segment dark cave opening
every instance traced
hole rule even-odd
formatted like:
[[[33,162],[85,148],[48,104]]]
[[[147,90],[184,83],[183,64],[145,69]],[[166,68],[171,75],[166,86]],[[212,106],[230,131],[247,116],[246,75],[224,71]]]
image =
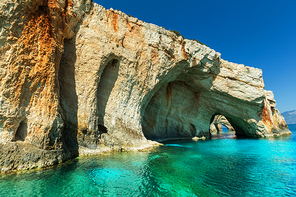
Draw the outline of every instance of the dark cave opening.
[[[98,127],[99,133],[108,133],[108,129],[103,125],[99,124]]]
[[[225,135],[227,139],[228,138],[245,137],[247,136],[245,130],[240,126],[237,125],[244,125],[240,123],[243,121],[236,118],[232,118],[228,116],[225,116],[221,114],[214,114],[211,119],[209,131],[213,139],[214,138],[221,138],[221,136]],[[228,130],[227,132],[223,132],[222,124]]]
[[[19,126],[16,132],[15,136],[12,141],[25,141],[25,140],[27,136],[27,123],[23,121],[22,121]]]

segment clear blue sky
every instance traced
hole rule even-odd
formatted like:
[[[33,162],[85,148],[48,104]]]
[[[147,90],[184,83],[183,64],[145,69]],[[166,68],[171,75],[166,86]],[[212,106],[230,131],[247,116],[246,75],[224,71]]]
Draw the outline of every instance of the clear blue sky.
[[[296,0],[213,0],[209,1],[205,0],[185,0],[181,1],[171,0],[151,0],[147,1],[131,0],[102,0],[104,1],[93,0],[108,9],[111,8],[120,10],[141,20],[161,26],[167,29],[179,31],[184,36],[189,39],[196,39],[206,44],[213,49],[222,54],[222,58],[232,62],[244,64],[248,66],[256,67],[263,70],[263,77],[265,84],[265,89],[273,91],[278,104],[277,108],[282,112],[296,109]]]

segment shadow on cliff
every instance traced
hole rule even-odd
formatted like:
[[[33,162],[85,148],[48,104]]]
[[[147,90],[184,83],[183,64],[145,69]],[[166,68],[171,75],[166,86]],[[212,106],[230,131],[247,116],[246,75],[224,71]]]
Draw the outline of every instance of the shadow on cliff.
[[[64,52],[61,60],[59,72],[60,96],[60,101],[63,112],[63,117],[65,124],[64,131],[63,135],[64,147],[66,154],[70,154],[69,157],[75,157],[79,155],[78,150],[79,148],[77,139],[78,125],[77,115],[78,109],[78,97],[76,92],[75,71],[75,63],[77,58],[76,55],[76,35],[72,39],[64,41]]]
[[[108,62],[104,69],[99,81],[97,93],[97,103],[99,116],[98,117],[98,129],[100,134],[105,133],[107,133],[107,128],[105,127],[104,118],[106,111],[107,104],[113,89],[118,78],[119,67],[120,61],[114,57],[113,58],[109,57],[112,59],[108,61]]]
[[[120,62],[119,58],[113,55],[109,57],[106,65],[102,66],[103,70],[99,80],[97,92],[97,113],[98,122],[94,124],[97,127],[94,131],[84,130],[79,127],[78,120],[78,106],[77,83],[75,74],[76,70],[75,65],[77,60],[76,39],[76,36],[69,40],[65,40],[64,49],[59,71],[60,93],[60,101],[63,112],[63,118],[65,122],[63,137],[66,153],[70,153],[70,157],[75,157],[79,155],[79,146],[84,146],[90,148],[96,148],[99,142],[100,135],[108,132],[104,121],[104,117],[106,113],[108,102],[118,77],[119,66]]]

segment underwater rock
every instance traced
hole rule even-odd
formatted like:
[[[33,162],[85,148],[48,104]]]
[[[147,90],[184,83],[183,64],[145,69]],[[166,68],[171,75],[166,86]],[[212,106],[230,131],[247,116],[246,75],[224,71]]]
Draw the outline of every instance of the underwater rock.
[[[57,158],[56,163],[83,154],[95,154],[106,151],[143,149],[157,144],[149,140],[184,139],[196,137],[210,138],[210,121],[217,115],[225,116],[238,135],[261,137],[290,134],[284,119],[276,109],[272,92],[265,91],[261,70],[239,64],[231,63],[221,59],[220,53],[197,41],[185,39],[177,34],[158,26],[141,21],[116,10],[109,10],[88,0],[25,0],[20,3],[10,0],[0,3],[0,93],[0,143],[11,146],[15,143],[32,146],[46,154],[52,150],[50,158]],[[36,166],[43,166],[42,162],[35,161]],[[0,148],[0,153],[5,157],[4,148]],[[7,159],[15,162],[16,156]],[[18,169],[16,162],[13,169]]]

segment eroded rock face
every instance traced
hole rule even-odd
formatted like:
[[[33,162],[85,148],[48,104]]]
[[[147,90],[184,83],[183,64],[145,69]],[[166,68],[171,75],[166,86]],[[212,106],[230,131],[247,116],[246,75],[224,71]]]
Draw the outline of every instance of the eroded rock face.
[[[179,139],[197,137],[210,137],[210,125],[212,117],[218,114],[224,115],[239,135],[262,137],[289,134],[290,132],[283,118],[275,108],[275,102],[272,92],[263,90],[262,70],[221,60],[220,54],[196,41],[184,39],[174,33],[152,24],[146,23],[118,11],[108,10],[88,0],[47,0],[26,0],[21,3],[10,1],[0,3],[0,58],[1,74],[0,89],[1,95],[0,110],[0,137],[1,143],[11,144],[15,143],[30,144],[47,154],[47,150],[55,150],[53,163],[82,154],[94,154],[104,151],[137,149],[152,146],[151,140]],[[41,163],[43,157],[34,163]],[[10,169],[19,169],[16,165]]]
[[[1,99],[0,108],[0,143],[7,143],[14,141],[23,141],[36,147],[43,150],[65,150],[63,139],[63,134],[64,122],[60,104],[60,96],[58,76],[60,61],[63,53],[64,39],[73,37],[76,25],[87,9],[87,1],[79,1],[32,0],[16,1],[8,0],[0,2],[0,67],[1,71],[0,75],[1,79],[0,84]],[[18,169],[18,164],[13,166]],[[68,158],[72,157],[68,153]],[[40,157],[41,160],[46,157]]]

